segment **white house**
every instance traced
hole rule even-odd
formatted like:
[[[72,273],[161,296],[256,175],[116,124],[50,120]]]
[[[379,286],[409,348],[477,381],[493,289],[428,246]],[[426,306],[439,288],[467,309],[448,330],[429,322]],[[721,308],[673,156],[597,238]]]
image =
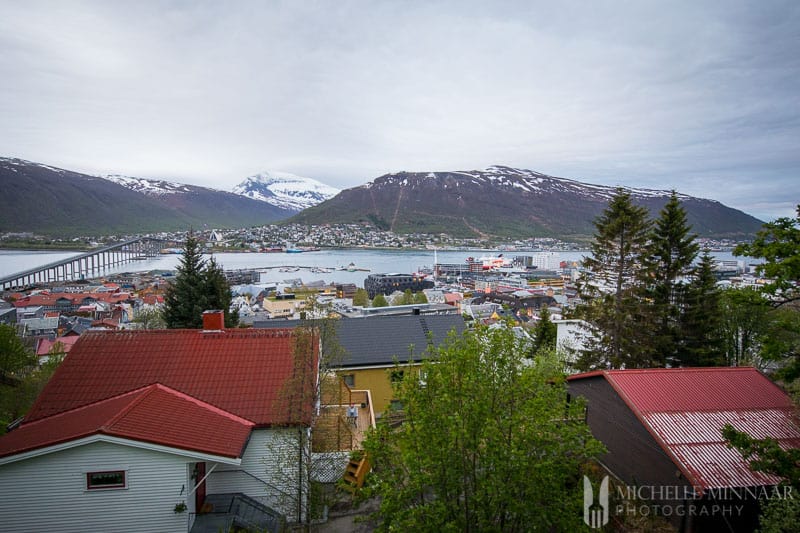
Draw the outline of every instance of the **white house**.
[[[297,446],[308,446],[312,404],[298,384],[316,382],[316,354],[309,354],[308,365],[296,365],[294,334],[289,330],[223,330],[221,312],[208,315],[205,330],[89,331],[75,344],[20,426],[0,438],[0,514],[4,531],[144,531],[175,532],[228,530],[232,525],[271,530],[284,521],[292,522],[305,517],[304,489],[293,457],[304,457]],[[311,375],[294,379],[307,370]]]

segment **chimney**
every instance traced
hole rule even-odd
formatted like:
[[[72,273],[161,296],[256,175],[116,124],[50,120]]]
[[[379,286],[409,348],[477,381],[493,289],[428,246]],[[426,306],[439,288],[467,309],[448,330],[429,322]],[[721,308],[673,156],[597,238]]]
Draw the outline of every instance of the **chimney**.
[[[203,312],[203,331],[220,331],[224,329],[224,311],[220,310],[208,310]]]

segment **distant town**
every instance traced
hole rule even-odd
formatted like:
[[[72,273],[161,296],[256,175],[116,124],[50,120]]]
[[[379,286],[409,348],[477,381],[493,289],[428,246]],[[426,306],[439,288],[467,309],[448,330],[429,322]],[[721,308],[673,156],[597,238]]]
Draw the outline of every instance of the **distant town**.
[[[587,250],[588,242],[566,242],[555,238],[543,237],[519,240],[456,238],[445,233],[435,234],[398,234],[363,224],[332,224],[318,225],[282,224],[229,230],[200,228],[190,231],[205,240],[209,248],[227,252],[244,251],[249,252],[276,251],[295,246],[327,248],[425,249],[458,250],[484,250],[488,249],[542,251]],[[0,234],[0,247],[23,249],[78,249],[83,250],[111,243],[146,237],[177,243],[184,241],[189,231],[140,234],[55,238],[23,232],[9,232]],[[700,246],[716,251],[730,250],[739,242],[731,239],[718,239],[698,238]]]

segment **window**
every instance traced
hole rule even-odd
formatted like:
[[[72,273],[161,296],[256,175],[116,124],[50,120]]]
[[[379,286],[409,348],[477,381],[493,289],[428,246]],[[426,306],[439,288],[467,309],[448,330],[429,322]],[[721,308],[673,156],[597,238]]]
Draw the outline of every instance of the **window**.
[[[397,384],[401,382],[403,380],[404,376],[404,371],[402,370],[393,370],[390,374],[390,380],[392,384]]]
[[[87,490],[103,489],[122,488],[126,488],[126,474],[124,470],[120,470],[118,471],[88,472],[86,475]]]
[[[349,387],[351,387],[351,388],[355,386],[355,378],[354,374],[345,374],[347,375],[342,375],[342,379],[345,384]]]

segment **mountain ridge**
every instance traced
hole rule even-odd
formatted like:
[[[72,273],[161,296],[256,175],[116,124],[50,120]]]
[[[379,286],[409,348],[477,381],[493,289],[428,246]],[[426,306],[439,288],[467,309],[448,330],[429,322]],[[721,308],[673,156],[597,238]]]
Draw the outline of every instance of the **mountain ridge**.
[[[594,232],[593,220],[599,216],[617,187],[584,183],[573,179],[556,177],[530,170],[495,165],[483,170],[431,172],[401,172],[383,175],[361,186],[345,190],[334,198],[293,216],[289,222],[316,224],[324,222],[368,223],[400,233],[448,233],[460,237],[482,237],[518,238],[538,236],[548,236],[580,240],[589,240]],[[762,222],[754,217],[713,200],[697,198],[684,194],[679,194],[693,229],[699,236],[738,238],[748,238],[761,228]],[[672,191],[622,187],[630,192],[634,202],[647,208],[652,216],[656,216],[667,200]]]
[[[97,235],[156,232],[208,227],[222,228],[236,228],[274,223],[287,217],[293,212],[229,192],[197,186],[166,181],[115,175],[109,178],[85,174],[16,158],[2,157],[0,161],[0,187],[4,192],[0,197],[0,232],[27,231],[56,236]]]

